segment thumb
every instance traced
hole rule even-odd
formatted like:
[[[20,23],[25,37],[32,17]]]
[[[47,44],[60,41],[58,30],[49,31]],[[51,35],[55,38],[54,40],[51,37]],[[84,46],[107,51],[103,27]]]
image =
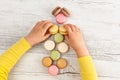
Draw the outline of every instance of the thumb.
[[[51,35],[52,34],[48,33],[45,35],[45,39],[49,38]]]
[[[69,45],[69,39],[67,35],[65,35],[65,39]]]

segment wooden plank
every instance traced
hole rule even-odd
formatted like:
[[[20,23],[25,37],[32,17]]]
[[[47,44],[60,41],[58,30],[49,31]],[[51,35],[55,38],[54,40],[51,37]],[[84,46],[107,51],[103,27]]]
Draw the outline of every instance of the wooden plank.
[[[22,74],[26,75],[29,74],[27,75],[34,74],[40,74],[40,73],[48,75],[47,68],[43,67],[41,63],[41,59],[45,56],[47,56],[50,54],[43,54],[39,53],[40,54],[31,53],[27,54],[29,53],[25,54],[22,58],[21,61],[20,61],[16,64],[20,64],[18,66],[16,65],[14,69],[13,69],[11,74],[14,75],[12,74],[19,75],[24,75]],[[120,69],[117,68],[120,67],[120,63],[118,62],[110,61],[94,60],[95,65],[97,69],[98,75],[98,76],[102,77],[101,76],[105,77],[103,76],[115,78],[119,78],[120,73]],[[68,67],[63,70],[60,71],[60,75],[68,74],[69,75],[70,73],[71,77],[73,75],[80,76],[77,74],[81,73],[79,71],[79,66],[77,60],[77,59],[75,56],[73,59],[73,56],[67,56],[63,55],[63,58],[66,58],[68,61]]]
[[[119,70],[120,64],[120,21],[120,9],[120,1],[118,0],[65,0],[49,0],[49,3],[45,0],[1,0],[0,5],[0,54],[1,54],[8,48],[18,40],[22,37],[27,35],[29,31],[30,31],[37,21],[45,19],[49,19],[55,23],[54,17],[51,14],[51,10],[58,5],[66,7],[71,11],[72,16],[68,19],[67,23],[71,23],[75,24],[80,28],[83,33],[87,47],[88,47],[89,51],[92,56],[98,73],[99,79],[100,80],[119,80],[120,72],[120,68]],[[68,67],[60,72],[61,74],[55,77],[49,76],[48,72],[47,74],[47,69],[42,66],[40,62],[43,57],[48,55],[49,53],[44,49],[43,44],[45,43],[42,43],[32,48],[28,53],[24,55],[16,65],[11,72],[9,76],[9,80],[34,80],[32,79],[38,80],[42,79],[43,80],[76,80],[80,80],[79,69],[79,67],[75,53],[71,48],[67,55],[62,55],[68,60],[69,64]]]

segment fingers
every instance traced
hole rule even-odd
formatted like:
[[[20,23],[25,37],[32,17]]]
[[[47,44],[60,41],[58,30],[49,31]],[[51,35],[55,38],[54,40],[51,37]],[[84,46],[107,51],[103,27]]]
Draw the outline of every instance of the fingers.
[[[33,29],[34,29],[38,30],[39,26],[39,25],[43,23],[43,21],[39,22],[37,22]]]
[[[65,35],[65,38],[68,44],[69,44],[69,39],[67,35]]]
[[[79,28],[72,24],[66,24],[65,27],[69,34],[69,32],[79,32],[81,30]]]
[[[76,31],[75,26],[71,24],[68,24],[72,31],[72,32]]]
[[[80,29],[74,25],[76,31],[79,32],[80,32]]]
[[[68,33],[71,33],[72,31],[71,27],[67,24],[65,25],[64,25]]]
[[[43,28],[45,24],[49,23],[51,21],[46,21],[48,20],[44,21],[40,24],[38,25],[40,28],[41,30]]]
[[[49,38],[51,34],[50,33],[46,33],[48,34],[45,34],[45,39]]]
[[[45,24],[43,28],[43,32],[46,33],[48,30],[53,24],[50,22],[49,22]]]
[[[39,29],[41,29],[47,22],[51,22],[47,20],[42,20],[44,21],[37,22],[37,23],[34,28],[38,30]]]
[[[41,21],[36,24],[34,28],[36,29],[34,30],[41,31],[42,29],[42,33],[44,36],[50,26],[54,24],[51,23],[51,21],[45,20],[43,21]]]

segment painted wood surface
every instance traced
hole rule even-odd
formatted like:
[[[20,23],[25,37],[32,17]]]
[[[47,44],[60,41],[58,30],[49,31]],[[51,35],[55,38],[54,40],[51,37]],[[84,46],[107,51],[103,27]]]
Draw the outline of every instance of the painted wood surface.
[[[91,55],[92,55],[99,78],[99,80],[120,80],[120,0],[0,0],[0,52],[1,54],[8,48],[18,40],[28,34],[28,33],[32,28],[35,24],[38,21],[47,19],[52,21],[55,22],[54,18],[51,14],[51,10],[57,6],[59,5],[60,6],[65,7],[69,9],[71,13],[71,17],[69,18],[68,19],[66,23],[71,23],[75,24],[80,28],[83,33],[85,40],[87,46]],[[43,43],[38,45],[34,47],[23,56],[18,62],[9,75],[9,80],[81,80],[79,69],[79,67],[75,53],[71,48],[67,55],[62,55],[69,61],[67,69],[61,70],[59,75],[54,77],[49,75],[47,72],[47,69],[43,67],[41,63],[41,59],[45,56],[49,55],[49,51],[48,53],[44,48]]]

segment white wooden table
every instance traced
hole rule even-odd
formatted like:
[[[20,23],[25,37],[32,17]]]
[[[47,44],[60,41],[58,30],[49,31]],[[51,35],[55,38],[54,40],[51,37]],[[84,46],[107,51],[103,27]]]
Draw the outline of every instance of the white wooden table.
[[[0,0],[0,52],[1,54],[8,48],[18,40],[27,34],[35,24],[37,22],[44,19],[47,19],[52,21],[55,22],[54,18],[51,14],[51,10],[57,6],[59,5],[60,6],[65,7],[69,9],[71,13],[71,16],[66,23],[71,23],[75,24],[80,28],[83,33],[87,47],[88,47],[89,51],[93,58],[97,71],[99,78],[99,80],[120,80],[120,0]],[[43,44],[38,44],[40,45],[35,46],[22,57],[13,69],[9,75],[9,80],[80,80],[79,69],[77,58],[73,50],[71,48],[67,55],[63,55],[63,58],[64,57],[68,60],[69,64],[67,68],[61,71],[59,75],[54,77],[49,75],[47,72],[47,69],[42,66],[41,62],[40,62],[43,57],[49,55],[49,53],[43,48]]]

